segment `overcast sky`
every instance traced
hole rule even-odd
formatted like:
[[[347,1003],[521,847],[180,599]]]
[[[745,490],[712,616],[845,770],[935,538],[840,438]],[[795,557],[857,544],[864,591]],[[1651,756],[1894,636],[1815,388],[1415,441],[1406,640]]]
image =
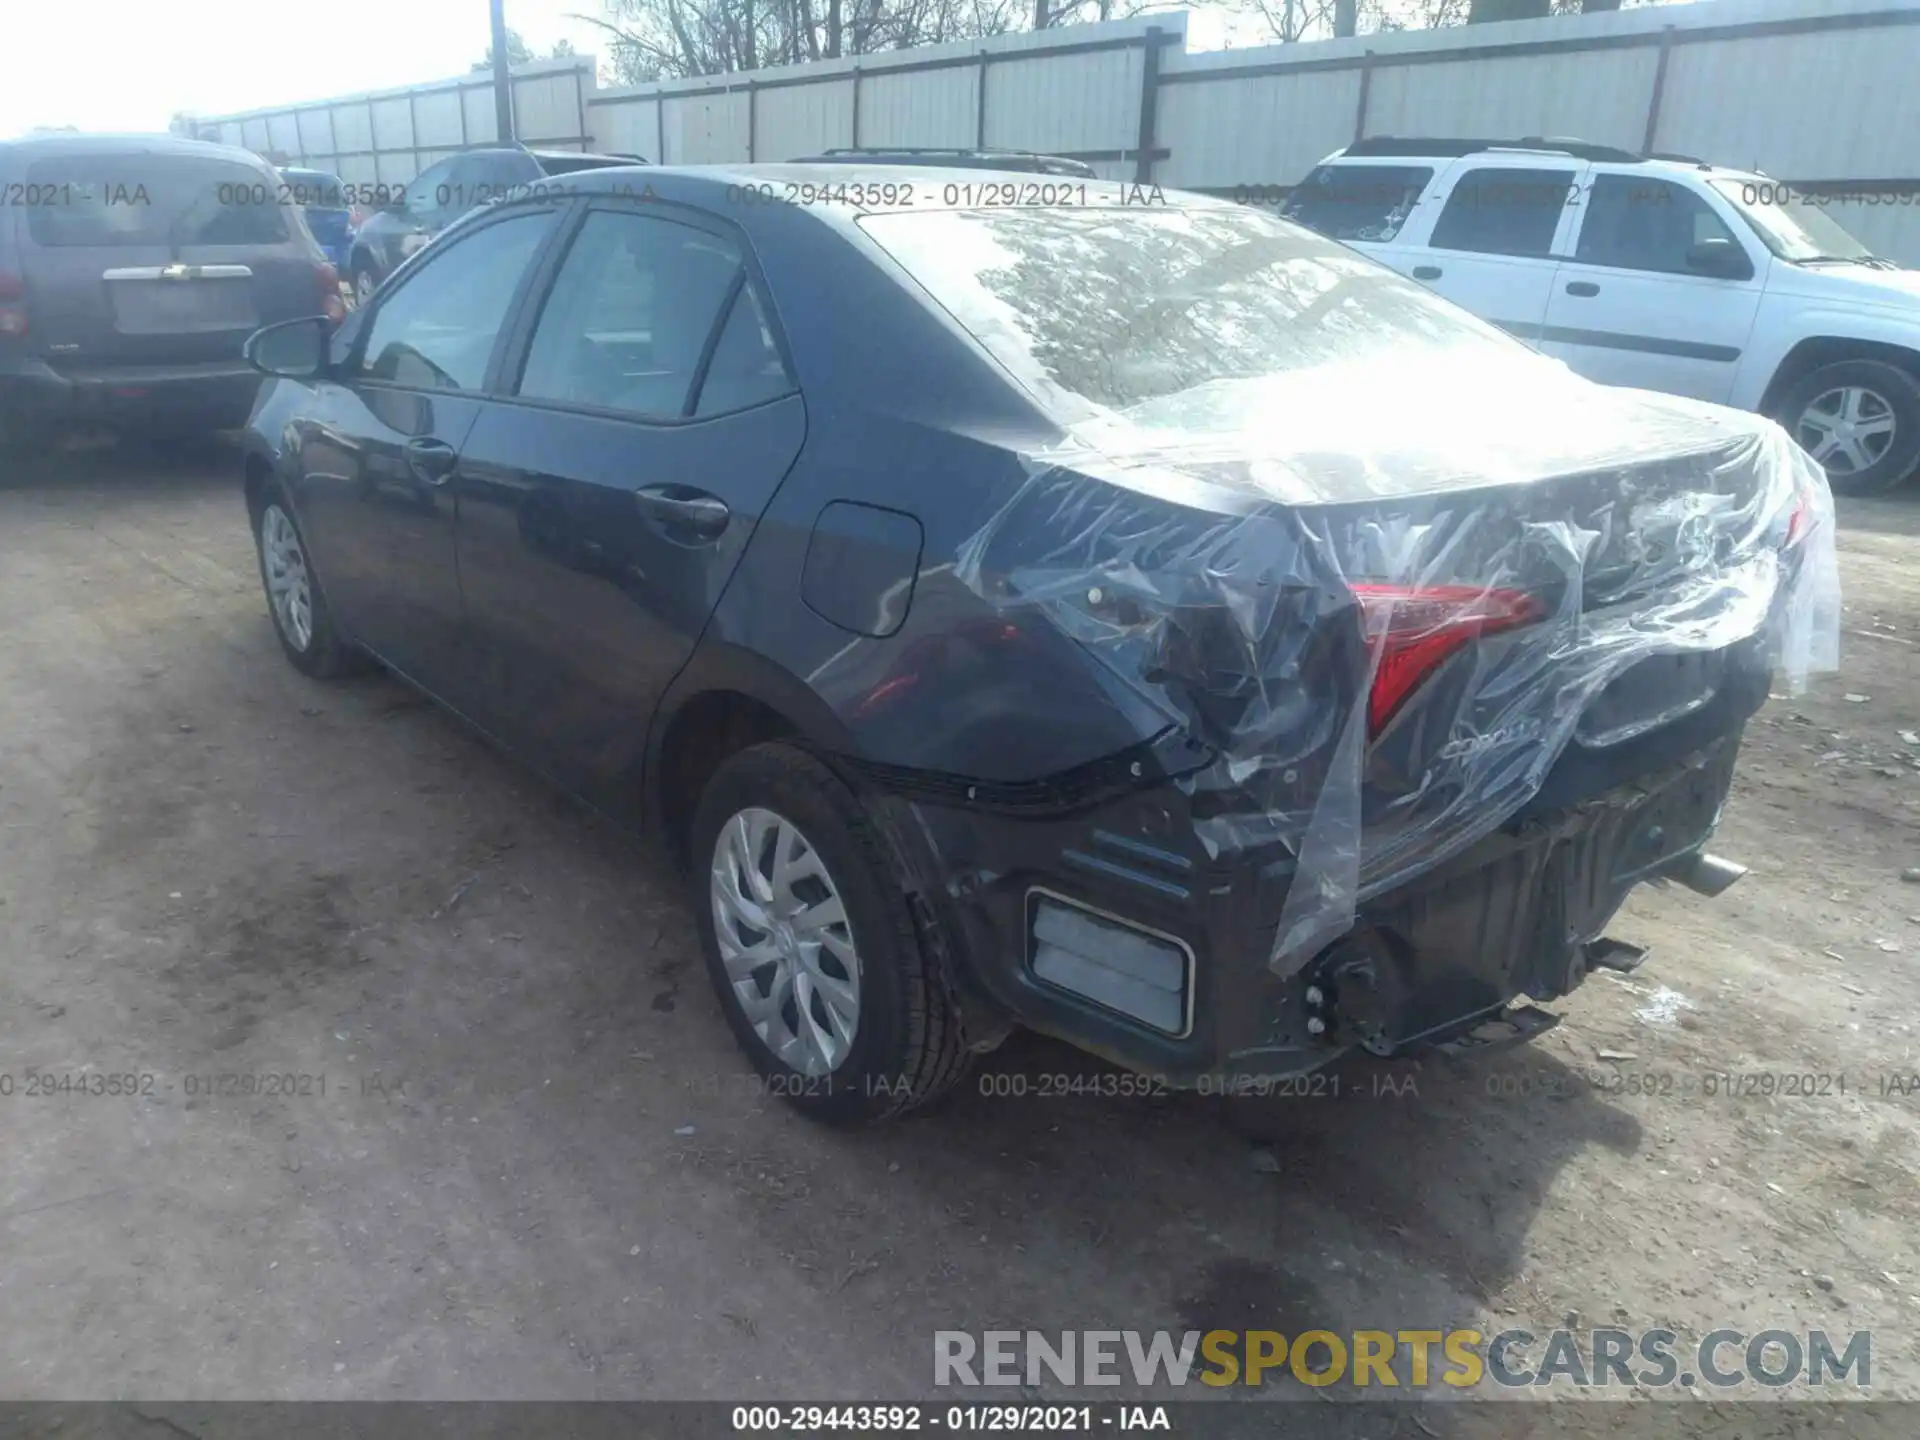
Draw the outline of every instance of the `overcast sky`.
[[[298,5],[281,0],[17,0],[6,7],[4,75],[0,75],[0,138],[37,126],[73,125],[85,130],[159,131],[179,109],[211,115],[440,79],[463,73],[485,56],[490,42],[488,0],[328,0]],[[567,17],[572,13],[598,13],[598,0],[506,0],[507,22],[542,56],[564,37],[584,54],[601,51],[596,27]],[[1188,31],[1196,49],[1205,41],[1205,16],[1194,15]]]

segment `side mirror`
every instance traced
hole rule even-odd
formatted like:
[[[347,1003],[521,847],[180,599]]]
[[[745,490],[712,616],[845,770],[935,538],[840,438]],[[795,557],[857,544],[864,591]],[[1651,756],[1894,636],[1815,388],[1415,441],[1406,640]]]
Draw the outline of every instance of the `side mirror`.
[[[266,375],[297,379],[312,379],[323,375],[328,368],[332,324],[323,316],[312,316],[270,325],[254,332],[245,344],[243,355],[249,364]]]
[[[1692,246],[1686,254],[1686,267],[1694,272],[1719,278],[1734,279],[1752,278],[1753,270],[1745,251],[1734,241],[1723,236],[1700,241]]]

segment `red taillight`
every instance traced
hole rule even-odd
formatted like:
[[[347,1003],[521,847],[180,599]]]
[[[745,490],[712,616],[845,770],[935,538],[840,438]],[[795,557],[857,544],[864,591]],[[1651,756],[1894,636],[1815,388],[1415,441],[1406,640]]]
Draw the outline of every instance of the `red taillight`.
[[[1783,549],[1791,549],[1805,539],[1813,526],[1814,514],[1812,500],[1804,488],[1797,488],[1794,506],[1790,513]]]
[[[338,325],[344,321],[347,312],[341,294],[338,274],[332,263],[322,262],[315,268],[322,312],[331,324]]]
[[[30,328],[25,301],[26,292],[24,278],[16,272],[0,270],[0,336],[24,336]]]
[[[1446,660],[1477,637],[1515,628],[1541,619],[1546,612],[1537,598],[1521,591],[1460,585],[1414,586],[1364,583],[1351,586],[1366,618],[1368,640],[1381,646],[1368,704],[1369,737],[1378,735],[1416,688]]]

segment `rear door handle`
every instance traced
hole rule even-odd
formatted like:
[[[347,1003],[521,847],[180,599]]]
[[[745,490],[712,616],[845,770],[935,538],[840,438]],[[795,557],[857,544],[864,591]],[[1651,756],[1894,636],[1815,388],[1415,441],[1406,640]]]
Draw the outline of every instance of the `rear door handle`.
[[[1424,265],[1414,266],[1411,272],[1413,278],[1420,280],[1435,280],[1441,278],[1443,272],[1439,267]]]
[[[417,438],[406,441],[404,455],[409,470],[418,478],[432,486],[443,486],[451,479],[457,459],[457,451],[446,442],[431,438]]]
[[[1565,287],[1566,293],[1572,296],[1583,297],[1593,297],[1599,294],[1599,286],[1595,283],[1583,281],[1570,281]]]
[[[700,540],[715,540],[725,531],[730,521],[730,512],[726,504],[716,497],[688,486],[669,484],[645,487],[636,493],[643,512],[676,538],[690,537]]]

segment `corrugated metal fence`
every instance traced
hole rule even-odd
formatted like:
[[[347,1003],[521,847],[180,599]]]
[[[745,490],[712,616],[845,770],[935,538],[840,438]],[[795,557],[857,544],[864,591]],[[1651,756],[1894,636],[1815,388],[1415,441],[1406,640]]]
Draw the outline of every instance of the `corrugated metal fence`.
[[[408,87],[196,121],[196,134],[261,153],[278,152],[291,161],[327,170],[354,184],[407,182],[425,168],[460,150],[498,143],[491,71]],[[538,148],[585,150],[594,148],[587,126],[588,104],[596,83],[591,56],[517,66],[512,75],[515,128],[522,143]]]
[[[1838,220],[1880,253],[1920,266],[1920,128],[1914,98],[1920,47],[1920,0],[1708,0],[1694,4],[1219,52],[1187,53],[1181,13],[741,74],[598,90],[587,62],[556,62],[515,71],[517,125],[525,142],[641,155],[658,163],[773,161],[837,146],[1008,147],[1083,157],[1105,175],[1221,192],[1295,184],[1320,157],[1363,135],[1574,136],[1639,152],[1677,152],[1754,169],[1828,197]],[[329,165],[348,179],[403,180],[450,150],[494,139],[487,76],[203,122],[201,132]]]

